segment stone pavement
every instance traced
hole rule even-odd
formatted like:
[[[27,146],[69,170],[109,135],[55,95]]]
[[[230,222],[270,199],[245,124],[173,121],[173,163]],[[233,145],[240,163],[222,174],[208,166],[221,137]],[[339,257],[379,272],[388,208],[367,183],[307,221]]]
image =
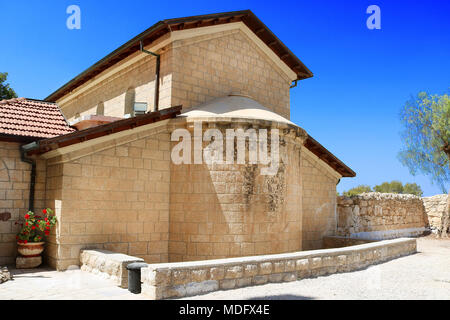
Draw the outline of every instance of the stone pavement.
[[[118,300],[145,299],[144,295],[137,295],[130,293],[128,290],[117,287],[111,280],[101,278],[100,276],[78,270],[71,270],[63,272],[58,272],[50,268],[24,269],[15,269],[9,266],[9,270],[14,279],[6,282],[0,285],[0,300],[102,300]]]

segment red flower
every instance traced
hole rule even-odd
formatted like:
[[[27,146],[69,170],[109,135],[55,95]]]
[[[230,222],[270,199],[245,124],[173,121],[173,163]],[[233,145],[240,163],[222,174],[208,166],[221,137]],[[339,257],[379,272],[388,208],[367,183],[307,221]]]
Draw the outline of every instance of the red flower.
[[[45,224],[48,226],[51,224],[48,222]]]
[[[44,220],[47,222],[48,220],[47,216]]]
[[[48,230],[51,228],[47,226],[45,229]]]
[[[29,213],[28,215],[27,213],[25,216],[25,219],[29,219],[30,217]]]
[[[26,222],[25,225],[28,226],[28,222]]]
[[[45,235],[49,235],[50,232],[46,230],[45,233]]]
[[[28,241],[26,240],[23,241],[26,245]]]
[[[32,230],[33,230],[37,227],[34,226],[32,226]]]
[[[45,214],[47,214],[47,210],[45,209],[44,209],[41,211]]]

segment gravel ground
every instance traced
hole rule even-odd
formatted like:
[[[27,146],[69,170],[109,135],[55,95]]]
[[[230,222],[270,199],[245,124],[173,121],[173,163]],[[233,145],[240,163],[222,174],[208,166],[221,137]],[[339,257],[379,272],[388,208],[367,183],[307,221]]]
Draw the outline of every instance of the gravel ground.
[[[332,275],[293,282],[250,287],[240,289],[214,292],[209,294],[187,298],[186,299],[240,300],[253,299],[401,299],[450,299],[450,240],[438,240],[428,237],[418,239],[418,249],[419,253],[400,258],[359,271]],[[0,300],[21,299],[52,299],[110,300],[149,299],[145,296],[140,294],[136,295],[118,287],[109,280],[103,279],[99,276],[78,270],[59,272],[46,268],[42,268],[27,270],[10,269],[13,279],[0,285]]]
[[[360,271],[336,274],[312,279],[306,279],[289,283],[271,284],[225,291],[220,291],[184,299],[188,300],[206,299],[219,300],[230,299],[234,300],[263,299],[273,300],[284,299],[296,300],[327,299],[359,300],[367,299],[450,299],[450,240],[440,240],[426,237],[417,239],[418,247],[418,253],[369,267]]]

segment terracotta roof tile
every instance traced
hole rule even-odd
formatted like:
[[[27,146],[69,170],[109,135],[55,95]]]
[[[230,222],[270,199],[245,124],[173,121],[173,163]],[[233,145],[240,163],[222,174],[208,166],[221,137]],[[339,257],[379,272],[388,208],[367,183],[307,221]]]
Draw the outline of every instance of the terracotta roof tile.
[[[42,101],[22,98],[13,99],[0,101],[0,134],[25,137],[42,138],[50,138],[70,133],[76,131],[68,125],[60,109],[57,104]]]

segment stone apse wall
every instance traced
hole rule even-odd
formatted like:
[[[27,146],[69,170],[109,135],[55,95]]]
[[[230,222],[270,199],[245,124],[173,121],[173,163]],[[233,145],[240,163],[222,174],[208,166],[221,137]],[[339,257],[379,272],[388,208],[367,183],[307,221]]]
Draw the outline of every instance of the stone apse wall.
[[[404,236],[412,236],[422,234],[426,229],[428,223],[422,200],[422,198],[412,195],[373,193],[366,193],[348,198],[349,197],[338,197],[337,204],[338,220],[337,235],[355,238],[370,239],[378,240],[383,239],[389,239]]]
[[[259,164],[223,164],[171,164],[169,251],[169,262],[224,258],[297,251],[302,249],[302,186],[300,154],[305,136],[304,131],[296,126],[289,129],[283,124],[280,128],[280,155],[281,161],[277,175],[261,175],[260,171],[263,166]],[[260,120],[246,120],[229,122],[221,120],[218,125],[211,119],[209,125],[222,131],[225,138],[225,129],[270,128],[277,127],[276,123]],[[248,144],[245,154],[248,158]],[[180,126],[186,126],[181,121]],[[209,128],[205,125],[203,131]]]

